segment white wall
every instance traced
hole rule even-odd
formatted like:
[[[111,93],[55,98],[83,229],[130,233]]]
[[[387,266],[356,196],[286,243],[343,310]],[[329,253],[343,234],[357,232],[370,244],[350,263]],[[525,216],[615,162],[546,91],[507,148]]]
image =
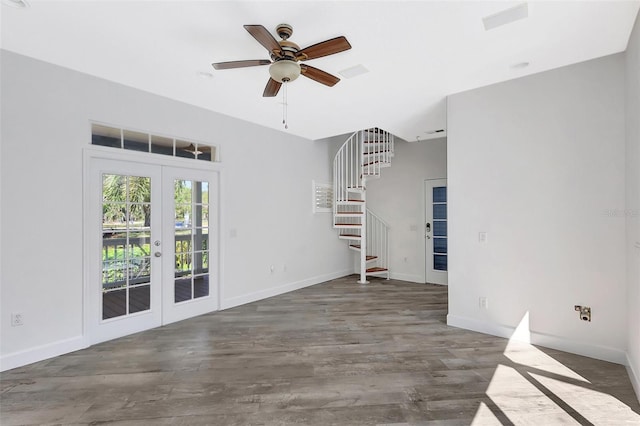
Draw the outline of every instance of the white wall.
[[[530,314],[531,339],[534,343],[624,364],[627,338],[625,219],[612,213],[625,209],[625,121],[624,54],[618,54],[450,96],[448,103],[448,163],[450,246],[448,324],[508,337],[526,313]],[[581,322],[573,308],[576,304],[591,306],[593,322]],[[479,309],[480,296],[489,298],[489,309]],[[488,233],[488,241],[482,244],[477,241],[480,230]]]
[[[1,147],[2,267],[0,281],[2,338],[0,352],[3,369],[83,347],[82,303],[83,287],[82,248],[82,153],[90,144],[89,120],[216,144],[221,147],[223,200],[221,214],[224,221],[221,236],[225,248],[222,281],[223,307],[229,307],[347,274],[352,270],[347,248],[334,236],[330,215],[312,215],[311,180],[330,181],[330,145],[306,140],[103,80],[7,52],[1,51],[2,114]],[[10,312],[23,312],[25,324],[20,327],[10,327]],[[276,267],[274,275],[269,270],[270,264]],[[261,102],[261,97],[246,102]]]
[[[626,52],[626,190],[627,260],[628,309],[628,357],[629,371],[637,394],[640,400],[640,248],[635,248],[635,244],[640,243],[640,14],[636,21]]]
[[[389,240],[390,270],[391,278],[420,283],[425,283],[425,264],[426,260],[424,232],[425,215],[424,198],[424,181],[428,179],[447,178],[447,146],[446,139],[442,138],[420,142],[410,143],[400,140],[395,142],[395,155],[392,160],[391,167],[382,169],[380,178],[367,182],[367,200],[368,208],[390,225]]]

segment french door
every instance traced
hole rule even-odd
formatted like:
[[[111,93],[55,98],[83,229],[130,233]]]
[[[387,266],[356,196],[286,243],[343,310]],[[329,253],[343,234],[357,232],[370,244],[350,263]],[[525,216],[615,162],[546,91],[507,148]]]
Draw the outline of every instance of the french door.
[[[89,191],[85,191],[87,212],[85,227],[86,241],[88,242],[85,311],[86,334],[90,343],[96,343],[148,329],[218,309],[217,266],[217,176],[215,172],[99,158],[89,158]]]
[[[425,180],[425,229],[426,273],[426,282],[429,283],[446,285],[448,282],[448,257],[447,190],[447,179]]]

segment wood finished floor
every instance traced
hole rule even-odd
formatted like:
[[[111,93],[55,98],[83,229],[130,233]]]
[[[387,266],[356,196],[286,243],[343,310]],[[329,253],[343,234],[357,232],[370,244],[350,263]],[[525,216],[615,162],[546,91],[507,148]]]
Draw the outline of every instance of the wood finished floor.
[[[1,388],[0,425],[49,424],[180,425],[276,425],[283,424],[338,425],[412,424],[421,425],[553,425],[557,424],[640,425],[640,407],[623,366],[449,327],[445,323],[447,308],[447,287],[374,279],[368,286],[357,285],[355,277],[347,277],[232,309],[203,316],[97,345],[84,350],[2,373],[0,377]]]

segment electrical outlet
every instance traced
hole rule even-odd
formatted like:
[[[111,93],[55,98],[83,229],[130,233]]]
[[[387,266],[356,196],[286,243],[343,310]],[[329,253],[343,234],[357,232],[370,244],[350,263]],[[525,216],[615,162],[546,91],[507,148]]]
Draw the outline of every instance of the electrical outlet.
[[[24,320],[23,315],[22,313],[12,313],[11,316],[11,325],[15,327],[16,326],[20,326],[24,324]]]
[[[591,308],[586,306],[576,305],[574,307],[575,311],[579,311],[579,316],[581,320],[591,322]]]

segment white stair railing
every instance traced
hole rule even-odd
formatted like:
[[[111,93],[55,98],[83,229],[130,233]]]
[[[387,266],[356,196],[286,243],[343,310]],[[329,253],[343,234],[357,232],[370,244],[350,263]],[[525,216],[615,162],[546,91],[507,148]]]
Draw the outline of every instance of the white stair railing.
[[[366,207],[366,185],[367,179],[380,177],[381,168],[389,166],[394,152],[394,136],[389,133],[378,128],[373,128],[353,133],[342,146],[335,156],[333,169],[334,199],[333,207],[334,227],[340,230],[339,238],[350,240],[349,244],[357,240],[360,253],[360,283],[366,283],[366,275],[379,274],[386,271],[388,279],[388,227],[376,215],[370,215]],[[377,256],[376,267],[367,268],[367,256]],[[377,240],[369,247],[370,234],[376,235]],[[369,226],[369,219],[374,225]]]
[[[345,202],[349,200],[349,188],[355,189],[362,186],[362,180],[358,164],[361,160],[362,156],[362,151],[361,132],[354,132],[351,136],[342,146],[339,150],[334,159],[333,173],[334,193],[334,215],[337,213],[337,207],[339,202]]]
[[[393,154],[394,144],[394,138],[392,134],[377,128],[362,131],[363,147],[363,157],[361,175],[367,177],[379,177],[381,168],[389,166]]]
[[[376,256],[375,262],[375,266],[367,268],[370,275],[379,274],[385,274],[389,280],[389,263],[388,240],[389,226],[378,216],[367,209],[366,227],[367,243],[367,256]]]

